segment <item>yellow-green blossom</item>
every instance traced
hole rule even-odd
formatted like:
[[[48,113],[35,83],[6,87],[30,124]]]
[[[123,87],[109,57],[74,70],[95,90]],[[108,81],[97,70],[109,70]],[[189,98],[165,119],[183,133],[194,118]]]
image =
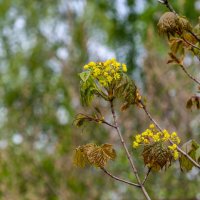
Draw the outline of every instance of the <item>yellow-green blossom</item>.
[[[101,85],[105,87],[106,87],[113,83],[112,82],[117,80],[121,78],[122,74],[122,73],[127,72],[127,68],[125,64],[122,64],[115,60],[117,59],[114,58],[107,60],[104,62],[90,62],[83,67],[85,71],[86,70],[89,70],[92,77],[93,76],[100,84]]]
[[[133,144],[133,148],[137,148],[139,145],[140,144],[134,141]]]
[[[137,134],[135,137],[135,139],[133,142],[133,147],[136,148],[140,146],[138,145],[146,145],[156,143],[164,143],[162,144],[170,143],[172,140],[173,144],[171,145],[166,145],[166,149],[167,148],[170,150],[171,154],[175,160],[178,159],[179,155],[178,151],[177,150],[177,146],[180,142],[180,138],[178,136],[176,132],[171,133],[171,134],[165,129],[161,131],[157,130],[154,124],[150,124],[149,129],[147,129],[143,132],[141,134]]]
[[[124,64],[122,64],[122,68],[123,72],[127,72],[127,66]]]

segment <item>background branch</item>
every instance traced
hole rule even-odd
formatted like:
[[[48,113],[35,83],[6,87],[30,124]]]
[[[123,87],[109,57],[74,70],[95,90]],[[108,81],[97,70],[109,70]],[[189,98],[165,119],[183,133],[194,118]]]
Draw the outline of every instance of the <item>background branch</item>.
[[[183,64],[179,64],[179,65],[188,77],[199,85],[200,85],[200,82],[189,73],[186,69]]]

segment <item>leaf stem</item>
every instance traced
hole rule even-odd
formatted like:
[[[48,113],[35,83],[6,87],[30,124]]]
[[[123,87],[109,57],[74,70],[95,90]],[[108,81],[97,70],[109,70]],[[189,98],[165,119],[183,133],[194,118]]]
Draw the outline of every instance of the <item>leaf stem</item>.
[[[125,142],[124,141],[124,140],[118,125],[115,112],[113,102],[113,100],[110,101],[111,110],[114,122],[114,125],[117,127],[115,128],[117,132],[123,147],[124,147],[124,149],[126,153],[126,155],[129,161],[136,178],[138,183],[139,184],[142,191],[144,195],[147,200],[151,200],[151,199],[148,194],[140,179],[136,168],[129,152]]]
[[[192,47],[197,49],[200,50],[200,48],[197,46],[193,44],[184,38],[185,37],[180,36],[182,39],[183,40],[189,45],[192,46]]]
[[[144,185],[151,171],[151,168],[148,168],[148,170],[144,179],[142,183]]]
[[[127,184],[133,186],[137,187],[141,187],[139,184],[133,183],[120,178],[115,176],[108,172],[105,168],[101,168],[104,172],[106,174],[112,178],[116,180]]]
[[[179,65],[189,78],[195,82],[199,85],[200,85],[200,82],[189,73],[186,69],[183,64],[179,64]]]

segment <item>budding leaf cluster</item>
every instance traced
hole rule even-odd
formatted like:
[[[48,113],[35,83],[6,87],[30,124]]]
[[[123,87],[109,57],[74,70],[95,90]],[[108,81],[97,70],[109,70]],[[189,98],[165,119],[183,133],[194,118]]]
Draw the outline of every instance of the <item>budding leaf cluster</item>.
[[[133,142],[133,146],[134,148],[138,148],[139,146],[143,146],[143,153],[142,153],[145,165],[156,170],[162,169],[164,166],[168,167],[173,157],[176,161],[178,159],[179,155],[178,151],[177,150],[177,146],[180,142],[180,138],[178,137],[176,131],[171,134],[166,130],[160,131],[153,125],[155,124],[151,124],[148,129],[147,129],[143,132],[140,134],[136,135],[134,140]],[[172,141],[173,143],[171,146],[168,141]]]
[[[160,18],[158,24],[158,29],[161,34],[165,34],[169,37],[168,38],[171,36],[175,36],[176,34],[180,35],[185,31],[189,31],[193,28],[192,27],[189,22],[185,17],[181,17],[172,12],[165,12]]]

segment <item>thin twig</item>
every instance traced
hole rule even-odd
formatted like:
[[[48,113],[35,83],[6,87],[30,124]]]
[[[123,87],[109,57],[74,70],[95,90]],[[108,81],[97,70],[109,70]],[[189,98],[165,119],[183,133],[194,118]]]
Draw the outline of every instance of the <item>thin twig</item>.
[[[129,161],[136,178],[138,183],[140,186],[144,195],[147,200],[151,200],[151,199],[148,194],[144,186],[143,186],[138,174],[137,170],[134,164],[132,159],[125,142],[124,141],[124,140],[118,125],[115,112],[113,102],[113,100],[110,101],[112,116],[113,114],[114,125],[117,127],[115,128],[119,136],[121,142],[125,150],[126,154],[127,157]]]
[[[116,180],[127,184],[133,186],[137,187],[141,187],[139,184],[133,183],[120,178],[115,176],[108,172],[105,168],[101,168],[104,172],[105,173],[112,178]]]
[[[168,1],[169,0],[158,0],[159,3],[163,4],[172,12],[177,15],[178,15],[177,12],[176,12]]]
[[[191,49],[191,50],[198,60],[200,61],[200,56],[195,53],[194,49]]]
[[[115,128],[117,127],[108,122],[103,119],[101,119],[95,118],[86,114],[80,113],[78,113],[84,116],[84,118],[85,116],[88,121],[92,121],[98,123],[102,123],[107,125],[113,128]]]
[[[188,72],[185,67],[181,64],[179,65],[189,78],[195,82],[199,85],[200,85],[200,82],[189,73]]]
[[[187,31],[190,33],[194,38],[195,36],[195,39],[199,42],[200,42],[200,38],[193,32],[190,30]]]
[[[200,49],[198,46],[197,46],[193,44],[187,40],[183,37],[181,37],[185,42],[194,48],[198,49],[199,51]]]
[[[152,121],[158,129],[159,131],[163,132],[161,128],[156,121],[152,118],[151,114],[147,111],[146,106],[142,103],[144,102],[140,102],[143,107],[143,109],[149,118],[151,122]],[[188,158],[194,165],[195,166],[200,169],[200,165],[194,160],[185,152],[179,147],[177,145],[177,150],[182,154]],[[170,143],[173,144],[174,144],[173,141],[169,140]]]
[[[148,172],[147,172],[145,177],[142,183],[144,185],[151,171],[151,168],[148,168]]]

